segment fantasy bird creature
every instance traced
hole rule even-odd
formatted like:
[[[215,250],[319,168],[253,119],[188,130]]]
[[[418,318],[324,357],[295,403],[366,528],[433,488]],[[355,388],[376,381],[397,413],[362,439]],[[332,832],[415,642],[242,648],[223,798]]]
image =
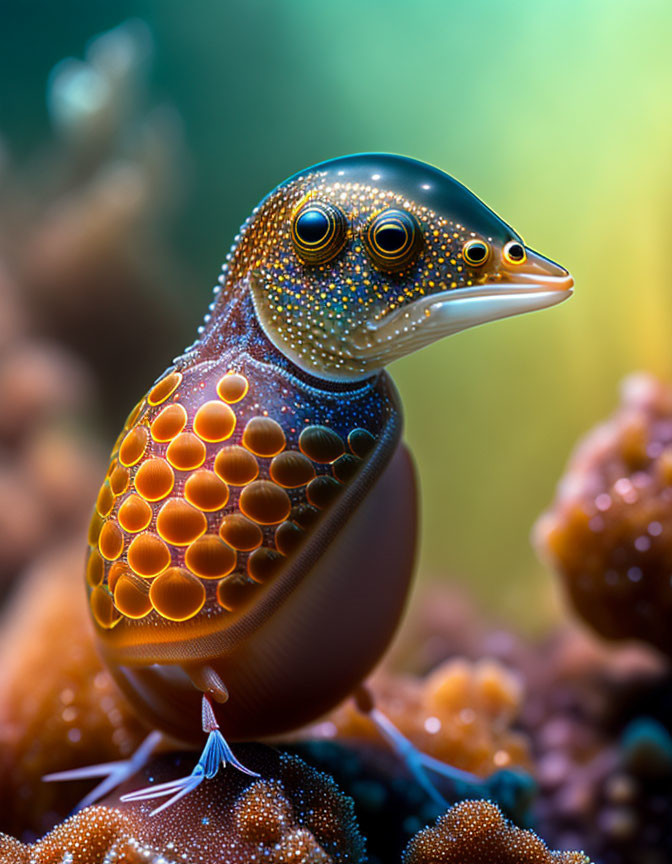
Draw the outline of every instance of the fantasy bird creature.
[[[416,533],[416,498],[413,466],[401,438],[402,405],[384,366],[443,337],[486,322],[555,305],[570,296],[573,282],[567,271],[526,247],[519,236],[460,183],[430,165],[391,154],[361,154],[326,161],[289,178],[260,202],[237,235],[197,340],[177,359],[134,407],[115,445],[90,526],[86,576],[89,603],[101,652],[115,679],[142,717],[163,732],[195,744],[207,732],[203,753],[191,775],[132,793],[124,799],[166,798],[155,813],[182,797],[226,763],[245,771],[228,742],[271,737],[314,721],[352,693],[432,795],[427,770],[466,780],[476,780],[417,751],[367,699],[360,685],[384,652],[399,623],[412,576]],[[159,738],[155,731],[130,760],[52,775],[49,780],[96,776],[105,778],[83,803],[95,800],[144,764]]]

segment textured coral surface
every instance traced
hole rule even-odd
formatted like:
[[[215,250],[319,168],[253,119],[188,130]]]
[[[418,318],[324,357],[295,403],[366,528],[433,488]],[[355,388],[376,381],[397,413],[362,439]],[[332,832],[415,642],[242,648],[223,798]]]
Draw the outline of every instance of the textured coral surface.
[[[484,801],[465,801],[456,805],[438,820],[435,826],[424,829],[411,841],[404,855],[403,864],[523,864],[589,864],[589,859],[581,852],[551,852],[544,842],[532,832],[520,829],[505,820],[500,810],[494,804]]]
[[[529,641],[485,618],[479,610],[446,588],[437,586],[418,600],[394,654],[394,665],[408,669],[419,686],[418,671],[443,667],[445,657],[462,657],[476,665],[479,657],[489,656],[518,681],[524,682],[524,696],[514,728],[524,736],[531,750],[532,772],[539,788],[523,823],[520,813],[506,812],[519,824],[531,824],[550,845],[561,850],[582,848],[599,864],[668,864],[672,859],[672,681],[664,658],[644,645],[615,646],[602,642],[583,629],[566,626],[542,639]],[[412,804],[412,786],[406,781],[402,805],[402,784],[380,780],[375,788],[379,798],[358,793],[356,783],[393,775],[399,769],[381,760],[370,767],[366,778],[351,776],[334,761],[328,766],[339,782],[356,797],[367,837],[381,837],[385,817],[377,807],[412,813],[429,823],[428,809]],[[454,792],[442,785],[442,792],[452,801]],[[373,738],[367,740],[369,753],[373,751]]]
[[[614,650],[596,642],[585,634],[571,630],[557,635],[524,660],[530,695],[523,713],[523,722],[533,740],[539,795],[534,807],[535,823],[544,838],[563,848],[582,847],[601,864],[668,864],[672,857],[672,740],[669,731],[672,727],[672,681],[663,661],[650,650],[633,646]]]
[[[672,389],[649,376],[639,375],[627,379],[623,388],[621,405],[609,420],[592,431],[574,453],[552,508],[537,524],[537,541],[562,577],[574,607],[601,635],[611,638],[637,637],[672,655],[672,630],[669,625],[672,614]]]
[[[153,817],[147,816],[156,802],[119,804],[117,792],[100,805],[93,806],[64,822],[37,843],[25,846],[7,837],[0,838],[0,863],[5,864],[61,864],[102,864],[112,861],[122,864],[172,864],[176,862],[208,862],[212,864],[246,864],[253,861],[284,864],[355,864],[363,860],[364,843],[356,823],[352,801],[344,796],[329,777],[305,764],[297,757],[281,755],[255,744],[239,748],[242,759],[264,776],[260,780],[232,771],[223,772],[169,809]],[[154,782],[165,782],[179,775],[194,762],[190,753],[183,758],[173,756],[156,760],[142,773],[124,784],[123,792]]]
[[[56,816],[63,818],[92,784],[46,784],[40,780],[44,773],[128,757],[146,732],[100,663],[93,641],[93,634],[81,588],[82,545],[75,542],[45,556],[24,579],[20,593],[4,612],[0,630],[0,829],[21,835],[26,831],[41,832],[51,827]]]

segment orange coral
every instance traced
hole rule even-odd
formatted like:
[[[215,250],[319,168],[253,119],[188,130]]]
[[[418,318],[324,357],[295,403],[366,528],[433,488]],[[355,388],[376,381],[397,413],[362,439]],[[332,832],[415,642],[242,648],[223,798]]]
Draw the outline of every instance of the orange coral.
[[[332,780],[293,756],[281,755],[260,746],[251,745],[245,748],[245,761],[264,773],[259,781],[236,772],[223,772],[169,809],[149,819],[152,802],[118,804],[118,793],[109,797],[110,804],[89,807],[34,844],[25,846],[8,837],[0,837],[0,864],[58,864],[66,860],[74,864],[102,864],[113,859],[117,864],[167,864],[179,861],[207,861],[211,864],[245,864],[259,859],[272,864],[355,864],[363,859],[364,845],[355,820],[352,801],[340,792]],[[161,783],[180,770],[179,759],[164,759],[154,762],[151,768],[125,785],[129,788],[145,785],[149,778]]]
[[[41,832],[51,826],[56,815],[64,816],[91,786],[90,781],[83,784],[46,784],[40,779],[44,773],[128,757],[146,732],[132,714],[130,708],[103,667],[94,648],[88,613],[81,589],[82,554],[80,541],[45,556],[25,578],[21,592],[3,614],[0,645],[0,727],[3,736],[0,751],[0,826],[16,834],[28,829]]]
[[[519,678],[497,661],[485,659],[473,663],[463,659],[445,661],[424,679],[397,676],[379,677],[371,686],[376,704],[420,750],[455,767],[486,777],[503,768],[521,767],[529,771],[531,764],[528,739],[511,728],[521,707],[523,692]],[[337,709],[326,722],[314,727],[312,732],[319,737],[331,737],[363,739],[384,746],[372,721],[349,702]]]
[[[464,801],[454,806],[441,817],[434,826],[419,832],[410,842],[404,854],[403,864],[524,864],[590,864],[589,859],[581,852],[552,852],[537,835],[530,831],[519,829],[505,819],[497,806],[487,801]]]
[[[589,434],[573,455],[551,511],[542,517],[535,528],[538,545],[561,575],[575,608],[599,633],[608,638],[639,638],[672,655],[672,631],[669,625],[672,612],[672,390],[650,376],[640,375],[627,379],[623,388],[622,404],[612,418]]]

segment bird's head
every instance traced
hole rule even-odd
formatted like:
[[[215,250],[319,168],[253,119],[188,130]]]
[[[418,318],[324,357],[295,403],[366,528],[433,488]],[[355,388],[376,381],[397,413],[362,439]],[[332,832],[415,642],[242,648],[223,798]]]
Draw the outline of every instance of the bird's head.
[[[301,369],[321,378],[339,381],[361,380],[393,361],[443,337],[486,322],[551,306],[569,297],[574,282],[565,269],[526,247],[521,237],[465,187],[444,172],[415,160],[388,154],[359,154],[326,161],[292,176],[268,195],[248,218],[230,254],[224,281],[227,286],[243,286],[250,292],[258,321],[270,342]]]

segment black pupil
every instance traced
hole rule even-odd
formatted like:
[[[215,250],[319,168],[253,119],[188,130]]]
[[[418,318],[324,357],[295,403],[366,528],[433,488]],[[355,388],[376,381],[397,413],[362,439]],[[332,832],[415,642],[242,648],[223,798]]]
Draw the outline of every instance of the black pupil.
[[[473,261],[477,262],[481,261],[486,257],[487,251],[485,246],[481,243],[474,243],[469,247],[468,254],[469,258]]]
[[[329,221],[326,215],[320,210],[314,208],[305,211],[299,215],[296,226],[296,231],[300,239],[307,244],[314,244],[319,242],[325,238],[329,229]]]
[[[385,252],[392,254],[398,252],[404,247],[407,238],[407,234],[401,226],[394,224],[389,224],[381,227],[376,233],[375,237],[377,245]]]
[[[519,244],[512,244],[509,248],[509,257],[513,260],[517,261],[521,260],[524,256],[524,252],[523,247]]]

